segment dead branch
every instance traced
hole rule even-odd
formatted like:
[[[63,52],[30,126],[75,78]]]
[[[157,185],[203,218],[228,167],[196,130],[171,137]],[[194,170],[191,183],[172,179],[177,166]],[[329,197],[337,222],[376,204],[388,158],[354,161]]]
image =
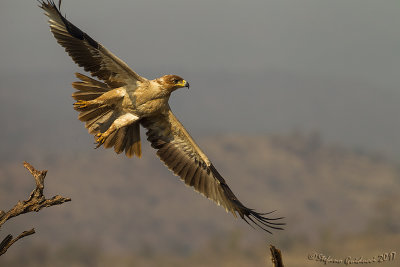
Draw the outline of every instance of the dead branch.
[[[43,193],[44,189],[44,180],[47,174],[47,170],[40,171],[36,170],[33,166],[26,162],[24,162],[24,167],[31,173],[35,180],[36,188],[32,192],[28,200],[24,201],[20,201],[11,209],[8,212],[0,211],[0,228],[7,221],[12,218],[20,215],[26,213],[34,211],[37,212],[43,208],[62,204],[62,203],[71,201],[71,199],[62,197],[58,195],[55,196],[50,199],[46,199]],[[0,256],[6,252],[10,246],[20,239],[26,236],[34,234],[36,230],[32,229],[31,230],[22,232],[17,238],[13,239],[12,235],[8,235],[0,244]]]
[[[274,247],[276,246],[270,245],[271,259],[272,262],[274,267],[284,267],[282,259],[281,251],[278,249]]]
[[[34,234],[35,232],[34,228],[30,229],[32,230],[26,231],[25,231],[16,238],[14,240],[12,235],[8,235],[0,244],[0,256],[4,254],[12,244],[13,244],[18,240],[26,236]]]

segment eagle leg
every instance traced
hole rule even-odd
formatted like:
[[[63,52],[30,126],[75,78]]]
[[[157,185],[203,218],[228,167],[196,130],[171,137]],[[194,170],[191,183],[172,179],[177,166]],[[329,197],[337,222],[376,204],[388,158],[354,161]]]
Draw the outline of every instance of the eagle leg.
[[[80,111],[84,110],[103,105],[107,105],[112,106],[117,102],[123,98],[125,96],[126,92],[123,88],[117,88],[112,90],[111,90],[101,94],[101,95],[94,99],[90,100],[86,100],[80,99],[76,102],[73,104],[75,110]]]
[[[98,135],[95,136],[99,138],[96,141],[97,145],[96,149],[97,148],[102,145],[111,134],[121,128],[129,125],[139,120],[139,117],[131,113],[125,113],[125,114],[118,117],[105,132],[96,134]]]

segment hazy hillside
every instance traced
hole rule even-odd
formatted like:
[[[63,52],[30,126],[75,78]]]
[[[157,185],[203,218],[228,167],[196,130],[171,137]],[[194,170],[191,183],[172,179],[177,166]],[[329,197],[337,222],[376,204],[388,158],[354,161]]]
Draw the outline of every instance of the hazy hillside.
[[[72,202],[42,211],[38,214],[21,216],[5,225],[3,235],[9,232],[14,234],[34,226],[38,233],[17,243],[1,261],[18,264],[13,259],[21,251],[32,252],[34,248],[46,247],[50,251],[47,256],[50,261],[57,253],[90,254],[92,260],[107,254],[126,255],[131,251],[138,262],[144,258],[149,266],[154,266],[156,261],[167,262],[170,255],[180,255],[176,260],[190,260],[190,256],[201,258],[201,253],[212,254],[219,249],[224,256],[236,251],[237,263],[262,259],[265,244],[273,243],[288,252],[288,260],[298,252],[296,244],[306,242],[310,244],[309,250],[299,255],[306,262],[306,252],[328,248],[325,241],[333,238],[351,236],[366,237],[373,233],[389,234],[398,245],[400,232],[399,206],[392,204],[400,202],[400,174],[398,166],[379,154],[351,150],[338,146],[324,144],[318,135],[293,134],[289,136],[247,136],[233,135],[215,136],[199,140],[201,145],[237,195],[245,204],[260,211],[277,210],[276,215],[286,217],[286,230],[275,232],[272,236],[251,228],[187,187],[167,170],[155,156],[153,151],[145,144],[143,159],[129,159],[116,155],[112,151],[92,150],[89,145],[78,154],[60,151],[49,154],[37,147],[34,155],[27,152],[28,159],[36,168],[49,170],[46,186],[47,197],[58,194],[72,198]],[[4,161],[0,167],[0,201],[2,210],[11,207],[17,200],[26,198],[33,187],[33,180],[18,161]],[[370,250],[357,252],[370,253],[374,243],[370,240],[364,244]],[[174,260],[172,266],[179,266]],[[317,244],[326,244],[322,248]],[[66,261],[73,259],[71,255]]]

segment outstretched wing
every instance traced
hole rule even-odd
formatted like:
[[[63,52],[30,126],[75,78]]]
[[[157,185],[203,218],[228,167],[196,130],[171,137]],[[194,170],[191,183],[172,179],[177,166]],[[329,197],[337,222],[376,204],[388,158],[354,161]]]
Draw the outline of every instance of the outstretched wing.
[[[53,1],[49,0],[47,2],[43,1],[39,1],[41,7],[49,18],[49,22],[51,31],[59,44],[64,47],[67,53],[71,56],[75,63],[84,68],[84,70],[90,72],[92,76],[97,77],[105,82],[109,86],[112,88],[128,85],[133,86],[135,89],[137,81],[143,81],[147,80],[136,73],[124,62],[100,44],[67,20],[60,12]]]
[[[192,187],[197,191],[218,204],[223,206],[227,211],[232,213],[236,218],[237,214],[249,224],[249,220],[267,232],[271,233],[267,228],[282,229],[280,226],[285,224],[275,221],[283,218],[268,218],[263,216],[270,213],[259,213],[246,207],[238,200],[225,181],[178,120],[174,115],[170,109],[168,112],[160,115],[142,119],[141,122],[144,127],[148,129],[147,133],[148,139],[151,143],[153,148],[157,149],[157,154],[170,170],[188,185]]]

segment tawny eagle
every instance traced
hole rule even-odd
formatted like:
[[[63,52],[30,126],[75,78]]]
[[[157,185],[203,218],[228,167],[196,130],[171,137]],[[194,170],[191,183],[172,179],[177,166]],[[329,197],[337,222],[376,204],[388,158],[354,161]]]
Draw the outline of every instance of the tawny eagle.
[[[72,95],[75,100],[74,109],[80,112],[78,119],[83,121],[90,134],[94,135],[98,147],[102,145],[106,148],[114,147],[115,153],[124,153],[129,157],[136,156],[141,157],[140,125],[147,129],[147,138],[156,150],[159,157],[171,171],[189,186],[193,187],[197,191],[222,206],[236,217],[238,215],[248,223],[252,222],[266,231],[271,232],[266,228],[280,229],[284,223],[279,222],[280,218],[269,218],[264,216],[270,213],[259,213],[243,205],[237,198],[213,165],[172,112],[168,103],[171,93],[176,90],[183,87],[189,88],[189,82],[176,75],[166,75],[156,79],[149,80],[137,74],[124,62],[99,43],[71,23],[60,12],[54,2],[50,0],[46,1],[40,0],[40,6],[48,17],[51,31],[58,42],[72,58],[74,62],[102,82],[78,73],[75,75],[81,80],[71,84],[77,91]]]

